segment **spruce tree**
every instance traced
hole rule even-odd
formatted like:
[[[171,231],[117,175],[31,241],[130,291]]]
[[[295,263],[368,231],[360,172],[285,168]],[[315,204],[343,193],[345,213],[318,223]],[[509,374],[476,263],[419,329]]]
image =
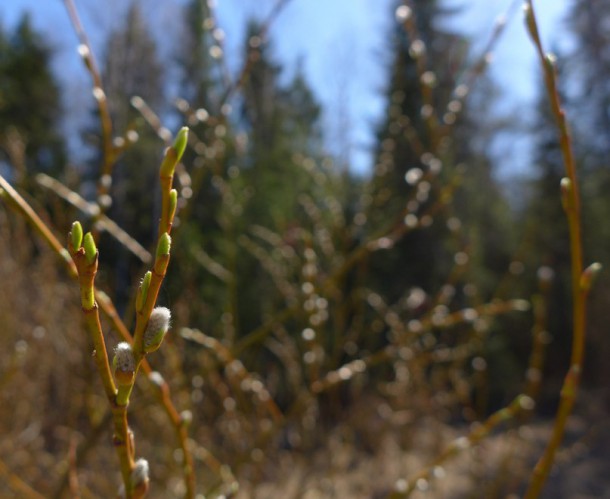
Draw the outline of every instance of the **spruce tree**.
[[[472,63],[467,38],[448,29],[451,12],[435,1],[409,1],[410,9],[398,4],[390,54],[391,60],[386,112],[378,130],[378,140],[372,188],[363,200],[366,211],[365,239],[388,237],[377,241],[388,248],[374,251],[369,257],[367,285],[380,295],[406,322],[432,314],[438,297],[449,311],[474,306],[493,299],[498,283],[508,270],[513,246],[510,211],[495,177],[487,141],[480,137],[488,138],[497,125],[486,111],[494,94],[491,81],[480,77],[473,88],[467,88],[461,76]],[[506,394],[507,381],[516,382],[521,373],[509,351],[513,340],[510,332],[500,327],[482,327],[463,331],[477,348],[475,353],[490,359],[489,379],[495,384],[491,404],[498,404]],[[459,335],[433,331],[436,342],[452,345],[464,338]],[[377,344],[387,341],[384,335],[377,335]],[[497,369],[501,365],[512,370]]]
[[[273,60],[271,43],[267,42],[258,49],[243,89],[243,96],[240,125],[248,132],[249,140],[244,173],[254,191],[248,211],[256,222],[283,231],[288,225],[297,223],[298,201],[299,195],[310,190],[312,186],[311,175],[304,171],[302,163],[305,158],[311,160],[320,159],[320,108],[299,69],[288,84],[281,83],[282,67]],[[248,41],[257,31],[256,24],[250,24]]]
[[[175,230],[179,233],[172,251],[183,264],[167,281],[170,292],[196,298],[202,305],[196,308],[184,307],[191,315],[183,319],[190,324],[198,324],[213,335],[222,336],[223,323],[220,318],[229,316],[227,282],[210,272],[203,262],[212,261],[221,269],[227,269],[230,255],[234,255],[235,238],[233,229],[227,225],[227,217],[223,210],[229,167],[235,164],[235,133],[230,118],[230,105],[221,105],[221,96],[223,91],[222,56],[219,43],[221,31],[215,23],[208,0],[190,0],[181,9],[181,35],[174,61],[178,70],[177,94],[175,120],[189,124],[191,141],[182,159],[186,168],[188,183],[178,190],[181,198]]]
[[[0,107],[0,162],[6,161],[17,169],[26,168],[15,172],[16,180],[20,183],[33,173],[41,171],[56,176],[62,171],[65,161],[65,148],[60,129],[62,114],[61,97],[59,87],[51,70],[51,51],[40,35],[33,28],[29,17],[25,14],[12,32],[6,32],[0,25]]]
[[[246,235],[251,235],[251,227],[262,226],[283,238],[294,237],[293,231],[309,223],[301,204],[302,196],[315,194],[315,174],[323,157],[320,126],[320,108],[302,73],[298,69],[291,79],[284,83],[284,69],[273,57],[273,47],[269,41],[257,47],[252,47],[250,43],[258,31],[256,24],[251,23],[248,30],[246,53],[253,61],[240,95],[241,105],[237,126],[249,139],[240,163],[242,181],[248,193],[248,198],[244,200],[241,222]],[[245,332],[260,324],[266,312],[285,306],[286,297],[281,295],[268,272],[262,267],[259,260],[250,255],[240,259],[240,277],[243,289],[241,320]]]
[[[398,234],[398,240],[390,250],[378,252],[372,259],[372,274],[378,276],[377,284],[393,303],[411,287],[421,288],[427,293],[432,293],[442,284],[450,271],[453,253],[461,248],[452,239],[446,222],[462,215],[451,210],[460,208],[460,204],[436,210],[433,217],[426,216],[433,205],[444,202],[442,191],[462,177],[471,184],[470,189],[480,190],[480,183],[493,182],[488,161],[483,161],[483,152],[473,150],[467,137],[476,131],[473,119],[469,123],[454,92],[458,85],[456,74],[452,69],[456,63],[466,59],[468,43],[463,37],[439,27],[440,21],[448,15],[436,1],[412,2],[413,10],[396,9],[400,19],[394,29],[391,49],[390,82],[387,91],[387,106],[384,119],[379,128],[372,193],[367,216],[371,233],[384,229],[390,234]],[[472,213],[472,204],[462,202],[462,214],[476,218]],[[405,19],[413,24],[409,30],[402,24]],[[406,224],[408,235],[399,237]],[[454,123],[457,112],[459,121]]]
[[[115,144],[125,146],[114,167],[111,193],[112,205],[109,209],[109,216],[145,247],[149,247],[156,238],[155,230],[159,207],[155,205],[157,197],[153,195],[157,184],[159,158],[163,144],[132,104],[133,99],[142,99],[157,113],[162,113],[164,102],[164,67],[158,59],[156,43],[149,31],[139,3],[135,0],[129,7],[124,24],[108,35],[107,50],[103,59],[103,80],[114,131],[120,142]],[[130,280],[130,275],[138,270],[141,263],[122,247],[118,249],[119,253],[115,254],[117,247],[114,243],[100,253],[113,262],[116,273],[118,293],[126,293]]]
[[[215,114],[220,89],[218,84],[219,70],[219,65],[213,55],[213,47],[217,46],[213,35],[215,26],[207,0],[192,0],[184,7],[183,16],[183,23],[184,27],[180,49],[177,56],[177,61],[181,69],[180,96],[188,102],[191,107],[204,109]]]

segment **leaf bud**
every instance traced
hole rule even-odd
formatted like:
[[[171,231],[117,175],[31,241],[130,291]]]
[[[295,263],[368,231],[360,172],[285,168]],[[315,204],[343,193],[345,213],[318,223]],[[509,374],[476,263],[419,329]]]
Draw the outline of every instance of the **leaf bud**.
[[[572,195],[573,187],[572,182],[569,178],[565,177],[560,180],[561,199],[562,205],[566,212],[570,211],[573,207],[573,200]]]
[[[75,253],[79,250],[82,244],[83,238],[83,230],[80,222],[76,221],[72,225],[70,234],[71,250]]]
[[[167,232],[166,232],[161,235],[158,243],[156,255],[158,258],[166,256],[170,254],[171,244],[171,238]]]
[[[188,138],[188,127],[183,127],[178,133],[174,142],[174,144],[166,149],[165,155],[161,165],[160,172],[161,177],[171,177],[174,173],[176,165],[180,160],[186,147]]]
[[[178,194],[176,189],[171,189],[169,195],[169,205],[168,209],[169,221],[173,220],[176,211],[177,205]]]
[[[152,276],[152,272],[148,271],[144,276],[139,287],[136,298],[136,311],[139,312],[142,310],[146,302],[148,291],[151,281]]]
[[[192,423],[193,415],[191,411],[189,410],[185,410],[180,413],[180,420],[183,425],[188,426]]]
[[[176,153],[176,162],[180,161],[185,150],[188,140],[188,135],[189,131],[188,127],[182,127],[178,133],[174,142],[173,146],[172,146]]]
[[[91,265],[95,262],[97,255],[97,250],[95,242],[91,233],[89,231],[84,237],[83,242],[83,246],[85,250],[85,255],[87,263]]]

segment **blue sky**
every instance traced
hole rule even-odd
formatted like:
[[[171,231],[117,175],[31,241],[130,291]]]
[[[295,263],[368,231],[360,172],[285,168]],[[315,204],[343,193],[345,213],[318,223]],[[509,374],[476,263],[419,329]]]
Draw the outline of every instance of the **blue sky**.
[[[300,55],[306,77],[325,108],[325,128],[329,145],[337,153],[348,154],[355,171],[366,172],[370,167],[371,158],[368,151],[373,143],[372,128],[381,115],[384,105],[382,92],[386,75],[382,55],[387,45],[388,23],[392,22],[390,0],[291,0],[276,21],[271,31],[276,56],[284,62],[288,70],[294,70]],[[42,30],[55,48],[54,68],[68,89],[68,107],[90,107],[89,81],[75,52],[76,41],[61,1],[19,0],[5,0],[0,3],[0,21],[11,26],[25,10],[30,11],[36,27]],[[500,110],[504,112],[530,107],[536,92],[536,66],[533,49],[524,29],[521,13],[518,8],[496,48],[490,72],[501,91]],[[243,40],[243,26],[248,17],[268,13],[276,0],[216,0],[219,24],[226,33],[226,55],[235,67]],[[512,0],[445,0],[448,5],[461,7],[461,12],[451,22],[453,28],[477,39],[479,48],[487,39],[497,16],[506,11]],[[97,53],[101,53],[104,32],[116,25],[126,2],[119,0],[77,0],[77,5]],[[562,26],[560,21],[568,2],[552,0],[540,0],[535,3],[543,37],[548,47],[559,38]],[[142,6],[155,5],[149,10],[154,28],[173,33],[178,28],[172,1],[141,0]],[[513,171],[522,171],[528,160],[528,140],[516,137],[521,153],[508,158],[500,150],[502,174],[506,175]]]

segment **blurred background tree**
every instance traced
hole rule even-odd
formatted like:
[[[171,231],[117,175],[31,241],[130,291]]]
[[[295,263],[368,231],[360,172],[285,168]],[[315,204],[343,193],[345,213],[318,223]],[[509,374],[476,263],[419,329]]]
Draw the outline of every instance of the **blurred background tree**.
[[[61,92],[50,66],[52,51],[42,36],[33,29],[29,16],[25,14],[10,33],[0,24],[0,109],[0,162],[12,165],[14,180],[19,184],[27,183],[30,187],[34,172],[43,172],[53,175],[60,175],[66,162],[65,144],[60,126],[62,117]]]
[[[159,151],[163,144],[132,103],[138,98],[159,115],[167,112],[165,106],[165,68],[158,58],[156,42],[150,32],[138,1],[134,0],[129,6],[123,25],[108,34],[105,53],[102,62],[102,79],[115,134],[114,144],[119,152],[113,171],[112,186],[110,192],[112,203],[108,210],[109,216],[122,228],[144,247],[150,247],[156,240],[156,223],[158,216],[157,193]],[[114,238],[105,237],[101,247],[102,261],[108,262],[108,269],[112,269],[114,275],[109,276],[114,283],[118,303],[126,305],[132,284],[142,263],[121,245],[116,245]],[[87,177],[98,178],[100,157],[97,157]],[[88,137],[96,143],[98,154],[101,150],[100,138],[97,131]],[[97,111],[93,113],[95,127],[99,125],[99,117]],[[107,206],[107,200],[98,200],[103,206]]]

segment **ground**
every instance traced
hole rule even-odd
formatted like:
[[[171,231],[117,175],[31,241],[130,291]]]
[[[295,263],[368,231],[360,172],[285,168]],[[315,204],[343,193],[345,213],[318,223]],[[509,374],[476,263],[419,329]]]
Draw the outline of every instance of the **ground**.
[[[337,427],[321,449],[307,454],[290,451],[279,453],[273,466],[256,479],[254,471],[245,469],[239,498],[319,499],[324,498],[385,498],[395,483],[412,475],[429,464],[448,443],[468,433],[469,427],[465,425],[450,426],[426,417],[410,427],[408,436],[396,428],[367,436],[367,441],[355,435],[352,426],[346,425]],[[433,468],[433,479],[419,480],[417,490],[410,496],[415,499],[502,498],[515,499],[522,496],[533,466],[544,449],[551,431],[552,420],[533,420],[519,426],[495,432],[475,447],[465,449],[456,456]],[[569,420],[564,442],[542,496],[549,499],[589,499],[610,498],[610,419],[594,395],[582,396],[575,413]]]

